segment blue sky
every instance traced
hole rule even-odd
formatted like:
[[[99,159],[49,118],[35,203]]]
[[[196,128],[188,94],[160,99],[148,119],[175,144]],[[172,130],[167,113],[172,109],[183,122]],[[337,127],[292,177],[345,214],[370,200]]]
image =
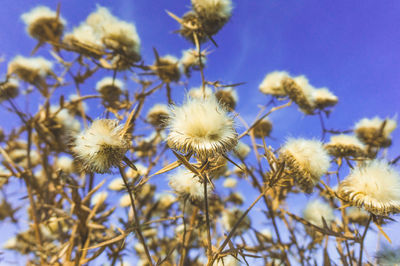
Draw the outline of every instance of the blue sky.
[[[258,91],[258,86],[266,74],[275,70],[285,70],[295,75],[306,75],[315,87],[327,87],[339,97],[339,102],[327,123],[329,128],[342,129],[350,129],[360,118],[376,116],[391,117],[399,113],[400,85],[400,2],[396,0],[384,1],[360,0],[356,1],[342,0],[331,1],[311,0],[300,1],[296,0],[235,0],[232,19],[215,38],[220,47],[216,48],[210,43],[206,45],[211,52],[205,72],[206,78],[212,81],[218,80],[228,83],[247,82],[238,89],[240,99],[237,110],[250,123],[258,112],[255,106],[266,104],[269,98]],[[152,63],[154,59],[152,48],[156,47],[161,55],[170,54],[180,57],[183,49],[190,48],[190,43],[172,32],[178,28],[178,24],[165,13],[166,9],[181,17],[189,8],[191,1],[161,0],[148,1],[144,0],[84,1],[69,0],[61,2],[61,14],[68,22],[68,31],[79,24],[96,7],[96,3],[110,8],[113,14],[125,20],[134,22],[142,42],[142,54],[146,63]],[[5,74],[7,61],[17,54],[29,55],[36,42],[26,35],[20,15],[40,3],[56,9],[56,1],[1,0],[4,8],[0,9],[0,54],[6,61],[0,64],[0,71]],[[287,136],[319,137],[320,129],[317,117],[306,117],[297,111],[297,107],[293,106],[271,116],[274,125],[273,136],[276,140],[269,140],[271,145],[278,147]],[[394,143],[388,154],[393,158],[399,154],[400,129],[393,133]],[[174,90],[174,98],[178,103],[183,99],[184,89],[177,86]],[[201,82],[195,72],[189,86],[198,86]],[[96,106],[90,108],[93,115],[101,115],[102,111]],[[3,118],[1,123],[3,127],[11,126],[14,122]],[[94,83],[98,80],[92,80],[92,85],[87,87],[87,93],[93,92]],[[38,53],[50,58],[47,50],[43,49]],[[292,203],[299,207],[304,206],[304,201]],[[395,235],[395,229],[389,229],[389,235]],[[1,109],[0,114],[5,115]]]

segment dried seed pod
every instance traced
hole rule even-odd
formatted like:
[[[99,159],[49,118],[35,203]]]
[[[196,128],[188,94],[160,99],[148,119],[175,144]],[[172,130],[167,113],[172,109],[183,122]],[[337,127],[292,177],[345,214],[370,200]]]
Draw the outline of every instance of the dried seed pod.
[[[17,97],[19,94],[19,84],[18,80],[14,79],[9,79],[8,81],[0,85],[0,103],[6,100],[12,99]]]
[[[300,187],[303,190],[307,193],[311,193],[314,187],[319,181],[322,175],[326,173],[330,165],[330,160],[328,154],[324,149],[321,142],[316,140],[294,139],[289,139],[280,150],[279,155],[279,160],[285,164],[288,173]]]
[[[315,107],[312,95],[312,92],[314,89],[308,82],[307,78],[304,76],[299,76],[293,79],[288,78],[283,80],[283,87],[285,92],[293,102],[297,104],[302,112],[306,114],[313,114]]]
[[[269,136],[272,130],[272,125],[271,121],[266,118],[263,119],[255,125],[253,129],[254,137],[258,138],[262,138],[267,137]]]
[[[338,102],[338,97],[336,96],[330,91],[326,88],[320,88],[322,89],[317,89],[313,90],[312,95],[313,100],[314,102],[315,108],[322,109],[326,109],[326,108],[335,106]]]
[[[167,105],[161,104],[155,104],[148,112],[146,118],[149,123],[155,127],[155,128],[160,129],[164,128],[166,125],[166,121],[169,116],[169,109]]]
[[[259,90],[263,93],[268,95],[277,96],[286,96],[286,92],[284,89],[283,85],[283,81],[291,78],[288,72],[284,71],[273,71],[275,72],[268,73],[265,77],[262,82],[259,86]]]
[[[312,224],[317,226],[321,228],[324,228],[323,218],[328,226],[333,222],[335,218],[332,207],[328,204],[318,199],[308,202],[305,209],[303,211],[303,218]],[[317,231],[310,227],[306,227],[306,232],[313,238],[315,242],[319,243],[323,240],[324,235],[318,231]]]
[[[181,75],[179,67],[179,62],[177,58],[173,56],[169,55],[168,55],[158,59],[154,64],[153,67],[154,68],[156,73],[161,80],[166,83],[175,82],[179,81]]]
[[[341,199],[353,206],[362,208],[376,215],[381,215],[386,216],[392,213],[400,213],[400,174],[390,165],[383,161],[374,160],[353,169],[348,177],[339,184],[338,191],[337,193]]]
[[[76,136],[73,149],[77,159],[79,159],[83,164],[85,170],[101,173],[109,172],[111,167],[116,167],[120,165],[122,160],[130,146],[130,141],[127,134],[123,130],[124,125],[120,125],[117,120],[105,119],[100,119],[93,121],[90,127]]]
[[[20,16],[26,25],[26,29],[29,35],[41,42],[58,42],[62,35],[66,23],[67,22],[54,11],[45,6],[39,6]]]
[[[172,174],[169,175],[169,186],[180,196],[184,198],[189,196],[193,200],[204,200],[204,189],[203,180],[199,177],[195,175],[191,172],[183,168],[180,168]],[[207,192],[208,198],[212,193],[211,186],[207,186]]]
[[[224,105],[229,110],[234,110],[238,101],[238,96],[236,90],[232,87],[228,87],[216,91],[215,93],[215,97],[216,97],[220,104]]]
[[[200,70],[200,68],[205,66],[206,60],[206,52],[201,52],[199,56],[199,54],[197,50],[193,49],[187,49],[189,50],[185,50],[182,52],[182,56],[180,60],[180,64],[182,65],[183,71],[187,77],[190,77],[191,71],[194,70]]]
[[[378,117],[371,118],[373,119],[364,118],[357,122],[354,127],[354,131],[358,138],[366,144],[375,147],[386,147],[390,146],[392,141],[390,136],[392,132],[396,129],[397,123],[395,119],[387,119],[383,120]]]
[[[34,83],[42,81],[49,75],[52,73],[53,63],[42,57],[31,57],[29,58],[18,55],[13,60],[9,62],[8,67],[8,74],[15,74],[19,78],[29,83]]]
[[[366,152],[366,148],[364,144],[360,142],[361,141],[354,136],[341,134],[339,135],[335,135],[331,136],[330,142],[327,144],[326,143],[325,147],[330,155],[337,157],[347,157],[349,156],[354,157],[358,157],[365,156]]]
[[[235,147],[237,143],[237,134],[234,128],[234,122],[225,109],[219,105],[215,97],[210,97],[205,99],[188,99],[186,103],[180,107],[176,106],[172,107],[170,117],[168,121],[169,134],[167,140],[169,147],[184,153],[191,152],[195,153],[198,157],[204,158],[209,157],[216,157],[227,152]]]

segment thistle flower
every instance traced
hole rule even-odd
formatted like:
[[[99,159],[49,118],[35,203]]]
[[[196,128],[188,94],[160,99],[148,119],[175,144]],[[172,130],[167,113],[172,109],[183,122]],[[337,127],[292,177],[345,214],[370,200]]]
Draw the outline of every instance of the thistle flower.
[[[158,58],[154,64],[153,67],[155,70],[155,72],[162,81],[166,83],[175,82],[179,81],[181,75],[179,67],[179,60],[175,57],[171,55],[166,55],[166,56]]]
[[[111,190],[116,191],[120,191],[124,189],[125,187],[125,185],[122,178],[119,177],[114,179],[109,183],[108,188]]]
[[[199,55],[198,51],[194,49],[187,49],[182,52],[182,56],[180,60],[180,64],[182,65],[183,71],[184,72],[186,76],[190,77],[190,74],[192,70],[200,70],[200,67],[204,67],[204,66],[206,62],[206,54],[204,51],[200,53],[200,56]],[[200,62],[200,57],[201,55],[201,60]]]
[[[67,22],[54,11],[45,6],[39,6],[20,16],[26,25],[26,29],[29,35],[41,42],[49,41],[58,42],[60,39],[64,28]]]
[[[231,177],[224,180],[226,181],[223,182],[223,186],[226,188],[235,188],[237,184],[237,179]]]
[[[298,76],[293,79],[283,79],[283,86],[284,90],[291,100],[297,104],[302,112],[306,114],[313,114],[315,106],[313,95],[313,91],[316,89],[310,85],[308,79],[304,76]]]
[[[233,256],[231,255],[226,255],[228,256],[221,257],[218,259],[216,261],[213,265],[214,266],[240,266],[241,264],[239,260]]]
[[[270,120],[266,118],[263,119],[255,125],[253,129],[254,137],[259,138],[263,138],[269,136],[272,130],[272,124]]]
[[[93,122],[91,126],[76,137],[73,149],[78,159],[83,162],[83,167],[87,170],[100,173],[109,172],[111,167],[119,166],[122,160],[130,146],[130,142],[127,135],[123,131],[123,125],[119,125],[117,120],[105,119],[98,119]]]
[[[75,169],[73,161],[74,160],[69,157],[65,156],[62,156],[58,157],[55,163],[56,169],[59,169],[66,173],[71,173],[75,171]]]
[[[229,194],[229,196],[224,200],[227,202],[231,202],[236,205],[242,205],[244,203],[245,199],[245,197],[239,192],[233,192]]]
[[[233,228],[233,227],[243,214],[243,212],[237,208],[233,208],[229,210],[225,208],[222,215],[222,225],[224,229],[228,232],[230,232]],[[245,231],[249,229],[250,225],[250,219],[247,215],[243,220],[238,226],[235,232],[236,235],[241,234]]]
[[[234,120],[228,115],[226,110],[219,105],[214,97],[210,97],[205,99],[189,99],[180,107],[176,106],[172,107],[170,117],[168,123],[168,127],[170,131],[167,140],[169,147],[184,153],[191,151],[201,158],[210,157],[214,157],[218,155],[223,154],[235,147],[237,143],[237,134],[234,128]]]
[[[188,91],[188,96],[193,99],[203,99],[205,93],[205,96],[206,98],[211,97],[214,95],[212,90],[209,86],[205,86],[205,88],[204,93],[203,95],[203,91],[202,87],[193,88]]]
[[[18,55],[13,60],[9,62],[8,67],[8,74],[13,74],[17,75],[20,79],[25,81],[29,83],[34,83],[42,80],[52,73],[53,63],[42,57],[31,57],[29,58]]]
[[[215,96],[220,104],[226,107],[227,107],[228,110],[234,110],[238,101],[238,96],[236,90],[232,87],[225,87],[227,88],[220,89],[215,92]]]
[[[131,206],[131,203],[129,193],[125,193],[120,199],[119,203],[120,207],[124,208],[127,207]]]
[[[122,81],[118,79],[114,79],[113,77],[105,77],[96,83],[96,90],[101,94],[104,102],[111,106],[116,107],[116,106],[119,102],[120,95],[123,93],[124,89],[123,87],[124,85]]]
[[[140,163],[135,163],[137,170],[135,170],[129,167],[126,172],[127,177],[130,178],[134,178],[132,179],[139,177],[137,176],[142,176],[146,174],[148,170],[147,167]]]
[[[176,172],[168,176],[169,181],[169,185],[179,196],[184,197],[189,197],[193,200],[204,200],[204,189],[203,180],[199,177],[195,175],[191,172],[183,168],[179,168]],[[209,198],[211,191],[211,187],[209,184],[207,187],[207,194]]]
[[[350,223],[355,223],[365,226],[368,222],[370,216],[368,212],[362,209],[355,207],[349,207],[347,208],[346,209],[347,217]]]
[[[305,209],[303,211],[303,218],[309,222],[317,226],[322,228],[324,227],[323,220],[324,219],[328,225],[332,222],[335,218],[332,207],[328,204],[318,199],[316,199],[308,202]]]
[[[400,175],[394,168],[384,161],[373,160],[361,166],[354,168],[348,177],[339,184],[338,195],[346,202],[353,206],[356,206],[364,209],[376,215],[388,216],[388,214],[400,212]]]
[[[391,145],[391,138],[390,134],[396,129],[397,123],[395,119],[388,119],[383,120],[377,116],[371,119],[364,118],[355,124],[354,130],[358,138],[359,138],[365,143],[374,147],[386,147]]]
[[[69,45],[69,49],[74,50],[84,55],[96,57],[100,57],[104,52],[104,47],[101,41],[101,36],[97,33],[95,31],[92,27],[85,22],[82,22],[79,26],[74,28],[71,33],[67,33],[64,37],[64,42]]]
[[[140,52],[140,39],[138,35],[134,24],[123,21],[112,15],[108,9],[104,7],[98,6],[96,11],[90,14],[86,19],[86,23],[93,28],[95,32],[99,35],[105,47],[123,55],[123,61],[118,63],[127,63],[139,61],[141,59]],[[126,68],[120,64],[119,67]],[[123,62],[127,60],[129,62]]]
[[[234,155],[235,155],[240,158],[243,159],[247,157],[251,150],[250,146],[241,141],[239,141],[234,150]]]
[[[286,96],[286,93],[283,87],[283,81],[286,79],[291,79],[291,78],[288,72],[284,71],[275,71],[266,75],[262,82],[259,86],[259,89],[262,93],[274,96]]]
[[[320,89],[316,89],[312,91],[312,96],[314,103],[315,107],[319,109],[326,109],[324,108],[335,106],[338,102],[338,97],[333,94],[330,90],[326,88],[322,88]]]
[[[232,4],[231,0],[191,0],[192,8],[200,18],[201,26],[205,33],[209,36],[215,35],[228,21],[232,14]]]
[[[287,170],[289,171],[289,175],[293,177],[295,182],[299,185],[301,189],[308,193],[312,192],[313,188],[319,181],[322,175],[326,173],[330,165],[330,160],[328,154],[324,149],[321,142],[316,140],[308,140],[299,138],[301,139],[289,139],[281,149],[280,152],[279,158],[281,162],[285,162]]]
[[[91,204],[92,206],[101,205],[104,203],[108,196],[108,192],[104,191],[100,192],[96,192],[92,197],[91,200]]]
[[[325,145],[326,150],[327,148],[328,153],[336,157],[345,157],[350,156],[355,157],[359,157],[364,155],[366,151],[365,150],[365,145],[357,138],[355,136],[349,135],[339,134],[341,135],[335,135],[331,136],[330,141],[329,143]]]
[[[164,128],[166,119],[168,118],[169,112],[168,106],[163,104],[155,104],[148,112],[146,118],[147,121],[152,125],[157,128]]]
[[[167,193],[163,193],[159,194],[156,194],[155,197],[158,202],[158,208],[163,211],[164,211],[170,207],[177,199],[176,198],[173,194]]]
[[[0,103],[6,100],[15,98],[18,96],[19,92],[19,83],[17,79],[10,78],[5,84],[0,85]]]
[[[201,20],[198,15],[194,11],[190,11],[186,13],[185,13],[181,19],[180,23],[181,27],[178,31],[181,36],[195,44],[196,43],[195,38],[195,34],[199,43],[202,43],[208,40],[208,37],[205,31],[202,29]]]
[[[263,229],[259,232],[261,233],[256,235],[261,235],[264,239],[265,241],[270,242],[272,241],[272,233],[270,229],[266,228]]]

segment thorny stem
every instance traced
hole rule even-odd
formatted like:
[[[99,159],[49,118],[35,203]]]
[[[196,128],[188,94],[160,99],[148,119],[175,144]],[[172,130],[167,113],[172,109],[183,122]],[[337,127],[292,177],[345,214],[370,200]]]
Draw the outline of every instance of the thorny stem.
[[[360,244],[360,248],[359,257],[358,266],[362,266],[362,260],[363,254],[364,242],[367,232],[369,228],[370,223],[372,219],[372,215],[370,213],[370,216],[364,230],[361,240]]]
[[[208,178],[203,180],[204,192],[204,205],[206,218],[207,232],[207,253],[208,260],[209,262],[212,257],[212,253],[211,236],[211,231],[209,215],[208,199],[207,186]]]
[[[265,194],[268,191],[269,187],[262,193],[260,194],[259,195],[247,209],[242,215],[236,222],[232,229],[228,235],[225,239],[223,243],[218,250],[219,251],[215,254],[211,260],[209,260],[207,265],[209,266],[213,265],[213,262],[217,259],[219,254],[222,253],[222,252],[226,245],[227,245],[234,234],[238,227],[249,212],[254,206]]]
[[[138,237],[140,241],[143,246],[147,259],[150,265],[153,265],[152,259],[150,255],[149,251],[142,233],[138,216],[133,197],[133,194],[127,180],[125,173],[121,167],[119,167],[119,170],[124,183],[128,191],[134,216],[135,230]]]

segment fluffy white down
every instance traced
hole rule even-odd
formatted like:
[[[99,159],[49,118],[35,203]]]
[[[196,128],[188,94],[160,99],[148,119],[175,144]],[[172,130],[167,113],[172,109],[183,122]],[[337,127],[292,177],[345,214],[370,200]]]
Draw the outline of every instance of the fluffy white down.
[[[325,100],[334,101],[338,101],[338,97],[333,94],[329,89],[325,88],[320,88],[322,89],[316,89],[312,91],[313,97],[316,101],[322,100],[321,101]]]
[[[200,200],[204,199],[204,185],[200,181],[199,177],[195,176],[192,172],[184,168],[180,168],[168,177],[169,181],[169,186],[178,194],[182,196],[190,196],[190,198]],[[209,184],[207,187],[207,195],[209,196],[211,193],[211,187]]]
[[[99,50],[103,50],[103,48],[100,36],[91,26],[84,22],[79,25],[79,26],[74,28],[71,32],[66,34],[64,38],[65,41],[73,45],[74,42],[78,42]]]
[[[337,135],[332,135],[330,139],[329,145],[336,145],[351,146],[355,146],[361,149],[364,149],[365,147],[365,146],[358,138],[353,135],[350,135],[341,134]]]
[[[200,62],[199,58],[198,51],[194,49],[189,49],[182,51],[182,56],[180,60],[180,63],[186,68],[194,66],[200,66]],[[203,51],[201,54],[201,63],[204,65],[206,63],[206,59],[205,54]]]
[[[242,158],[246,158],[251,151],[251,147],[245,143],[241,141],[239,141],[235,148],[235,153],[233,153],[237,156],[240,156]]]
[[[237,143],[237,134],[234,128],[234,121],[228,114],[226,110],[219,105],[215,97],[209,97],[205,99],[193,99],[189,98],[182,106],[173,106],[171,109],[171,114],[168,122],[169,134],[167,138],[168,145],[172,148],[184,152],[193,151],[200,157],[217,155],[225,153],[235,147]]]
[[[286,95],[285,91],[283,90],[282,85],[283,80],[290,77],[289,73],[285,71],[275,71],[266,75],[264,79],[259,86],[259,89],[262,93],[271,95],[276,96],[282,96]]]
[[[37,6],[28,12],[21,15],[21,18],[27,26],[28,26],[36,22],[37,20],[45,18],[47,19],[50,18],[54,18],[54,20],[57,16],[57,13],[49,8],[45,6]],[[59,16],[59,20],[64,26],[67,22],[60,16]]]
[[[318,199],[311,201],[307,203],[306,207],[303,211],[303,218],[309,222],[317,226],[322,227],[323,227],[323,222],[322,217],[323,217],[328,225],[329,225],[330,221],[331,223],[335,218],[333,211],[333,210],[330,205]]]
[[[97,192],[92,196],[91,201],[91,205],[94,206],[98,204],[100,205],[104,203],[108,196],[108,192],[104,191],[100,192]]]
[[[325,174],[328,170],[330,166],[330,159],[328,154],[324,148],[321,142],[317,140],[307,140],[301,138],[297,139],[290,138],[281,149],[279,153],[288,153],[293,156],[298,164],[305,170],[311,173],[315,177],[320,177]]]
[[[109,183],[108,188],[111,190],[116,191],[120,191],[124,189],[125,187],[125,185],[122,178],[119,177],[114,179]]]
[[[62,156],[58,157],[55,164],[57,169],[59,169],[67,173],[69,173],[73,172],[74,169],[73,160],[72,158],[65,156]]]
[[[53,63],[50,61],[42,57],[24,57],[20,55],[18,55],[15,57],[9,62],[8,67],[8,73],[19,72],[17,71],[23,70],[31,72],[36,72],[39,76],[43,78],[47,76],[48,74],[52,72],[53,67]]]
[[[215,16],[226,19],[230,17],[232,12],[232,4],[231,0],[191,0],[192,6],[195,11],[203,16]]]
[[[213,266],[237,266],[241,265],[240,261],[233,256],[232,255],[228,255],[226,256],[221,258],[217,260],[213,264]],[[238,257],[240,257],[239,255]]]
[[[104,78],[97,82],[96,85],[96,90],[100,92],[104,87],[112,86],[121,91],[123,90],[124,84],[121,80],[111,77],[104,77]]]
[[[193,88],[188,91],[188,96],[193,99],[201,99],[203,98],[203,94],[202,87],[196,87],[198,88]],[[205,94],[206,98],[213,96],[213,92],[211,88],[209,86],[205,86]]]
[[[339,194],[346,193],[351,201],[360,207],[362,206],[367,210],[377,214],[386,214],[389,212],[400,212],[400,174],[391,166],[385,161],[374,160],[365,165],[354,168],[350,174],[339,186]]]
[[[223,186],[226,188],[235,188],[237,184],[238,181],[236,181],[238,180],[232,177],[229,178],[225,179],[224,183],[223,181]]]
[[[156,104],[150,109],[149,110],[147,114],[147,117],[149,117],[154,114],[161,114],[168,115],[169,113],[169,109],[167,105],[163,104]]]
[[[314,93],[316,89],[309,83],[309,81],[306,76],[302,75],[298,76],[297,76],[294,78],[293,79],[295,82],[301,89],[303,93],[310,103],[311,104],[313,104],[315,99],[314,98]]]
[[[114,49],[118,49],[121,45],[138,54],[140,53],[140,39],[137,33],[136,28],[134,24],[123,21],[112,15],[110,11],[106,7],[97,6],[97,10],[92,13],[87,17],[86,21],[87,25],[91,26],[96,34],[98,34],[106,46]]]
[[[375,117],[371,119],[367,118],[364,118],[357,122],[354,127],[356,131],[357,130],[363,128],[373,128],[377,130],[379,130],[383,124],[384,120],[377,116],[375,116]],[[397,120],[393,119],[386,118],[386,124],[383,130],[383,136],[387,138],[388,138],[393,131],[397,128]]]
[[[125,153],[129,147],[129,141],[127,141],[126,137],[121,135],[124,125],[122,124],[118,124],[118,120],[104,119],[99,119],[94,121],[90,127],[78,134],[75,140],[73,150],[77,156],[83,163],[86,168],[92,171],[103,173],[109,171],[109,167],[116,166],[121,161]]]

